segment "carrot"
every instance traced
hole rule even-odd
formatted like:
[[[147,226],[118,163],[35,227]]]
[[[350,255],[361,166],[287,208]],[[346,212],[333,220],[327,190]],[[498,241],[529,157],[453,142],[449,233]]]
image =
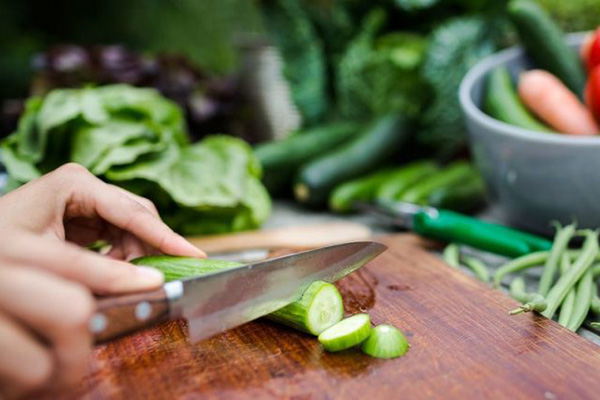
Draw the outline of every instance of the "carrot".
[[[544,70],[531,70],[521,74],[518,87],[519,94],[524,104],[542,120],[559,132],[577,135],[593,135],[599,133],[599,128],[590,112],[568,88],[555,76]]]

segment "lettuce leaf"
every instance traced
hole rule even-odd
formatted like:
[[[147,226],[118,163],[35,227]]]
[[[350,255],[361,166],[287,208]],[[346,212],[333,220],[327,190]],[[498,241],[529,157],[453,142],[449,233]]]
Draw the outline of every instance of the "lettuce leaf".
[[[213,136],[195,144],[189,145],[181,111],[175,104],[161,96],[155,90],[134,88],[126,85],[113,85],[96,88],[54,90],[43,99],[37,98],[31,99],[16,131],[0,144],[0,150],[11,181],[16,184],[27,182],[67,162],[77,162],[101,178],[147,197],[154,201],[165,219],[174,229],[187,234],[213,233],[256,228],[269,216],[271,204],[269,196],[260,182],[261,172],[260,164],[247,143],[229,136]]]

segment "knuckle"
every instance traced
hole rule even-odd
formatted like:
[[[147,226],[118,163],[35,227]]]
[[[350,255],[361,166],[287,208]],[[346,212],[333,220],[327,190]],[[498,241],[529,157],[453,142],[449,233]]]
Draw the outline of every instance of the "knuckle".
[[[67,176],[72,177],[89,175],[90,173],[86,168],[79,164],[71,162],[63,165],[56,170],[55,173],[58,174]]]

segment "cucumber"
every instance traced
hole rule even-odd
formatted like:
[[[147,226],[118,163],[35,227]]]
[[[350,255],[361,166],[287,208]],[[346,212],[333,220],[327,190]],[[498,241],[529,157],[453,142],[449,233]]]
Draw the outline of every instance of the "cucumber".
[[[157,256],[149,256],[137,258],[130,261],[132,264],[153,267],[163,272],[166,281],[179,280],[208,274],[221,271],[227,269],[239,267],[243,265],[239,263],[221,260],[207,259],[203,259],[191,257],[187,257],[161,255]]]
[[[376,201],[383,203],[388,203],[392,201],[396,201],[408,188],[417,183],[426,177],[430,176],[437,172],[438,168],[435,162],[428,160],[423,161],[416,161],[401,168],[380,185],[375,195]]]
[[[564,40],[563,34],[560,29],[547,13],[535,2],[531,0],[511,0],[508,6],[508,15],[515,26],[520,38],[528,52],[538,67],[545,69],[555,75],[569,88],[582,99],[586,81],[586,75],[582,64],[576,52],[569,48]]]
[[[453,187],[459,184],[466,178],[473,173],[473,169],[469,162],[463,161],[456,161],[435,174],[424,179],[419,183],[411,187],[402,194],[399,199],[401,201],[424,205],[426,205],[431,194],[443,187]]]
[[[346,182],[336,187],[331,194],[329,198],[329,206],[333,211],[342,213],[352,211],[354,201],[372,201],[376,192],[381,184],[385,182],[397,172],[397,169],[386,169],[374,173],[367,176]]]
[[[260,144],[255,147],[255,153],[263,168],[263,182],[271,194],[280,194],[291,189],[291,183],[298,168],[309,160],[325,153],[349,140],[359,132],[361,126],[354,123],[341,122],[327,125],[302,132],[298,132],[283,140]]]
[[[337,323],[343,318],[344,312],[342,298],[336,287],[329,282],[317,281],[311,284],[302,295],[301,299],[286,306],[265,317],[309,334],[317,335],[327,328]],[[163,272],[166,281],[179,280],[213,273],[228,269],[242,266],[244,264],[221,260],[202,259],[190,257],[182,257],[161,255],[143,257],[132,260],[131,264],[154,267]]]
[[[509,71],[506,67],[498,67],[491,72],[487,80],[487,84],[484,107],[486,112],[491,116],[503,122],[516,126],[536,131],[547,132],[554,132],[549,128],[540,122],[529,112],[521,101],[515,89],[511,79]]]
[[[427,198],[427,204],[432,207],[452,210],[465,213],[472,212],[485,205],[485,185],[483,180],[479,174],[473,169],[472,173],[465,177],[463,181],[455,185],[442,186],[432,191]]]
[[[403,333],[395,327],[390,325],[382,324],[373,328],[370,335],[361,345],[361,350],[366,354],[378,358],[394,358],[402,356],[407,352],[410,346]]]
[[[371,332],[371,324],[369,314],[356,314],[339,322],[321,333],[318,337],[319,342],[323,345],[326,350],[332,352],[340,351],[358,345],[368,338]]]
[[[410,133],[408,121],[405,116],[393,114],[382,117],[373,122],[366,130],[344,145],[330,153],[308,163],[299,170],[294,187],[294,193],[297,200],[301,203],[313,206],[320,206],[326,203],[330,193],[335,187],[341,183],[371,172],[397,154],[401,147],[408,138]]]
[[[344,313],[342,298],[336,287],[330,283],[318,281],[311,284],[304,293],[301,299],[267,316],[268,319],[289,326],[293,328],[310,334],[317,335],[342,320]]]

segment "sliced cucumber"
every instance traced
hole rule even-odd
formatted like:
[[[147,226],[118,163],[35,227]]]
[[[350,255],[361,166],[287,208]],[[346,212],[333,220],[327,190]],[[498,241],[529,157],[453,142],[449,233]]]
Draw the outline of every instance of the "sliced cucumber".
[[[323,331],[341,321],[344,315],[344,311],[342,298],[339,292],[335,286],[329,283],[321,281],[318,281],[311,284],[304,293],[301,299],[267,316],[268,319],[278,322],[296,329],[302,331],[315,335],[319,335]]]
[[[361,349],[364,353],[377,358],[394,358],[402,356],[407,352],[410,346],[402,332],[394,326],[384,324],[373,328],[369,337],[361,344]]]
[[[364,341],[371,333],[371,326],[370,317],[366,314],[356,314],[339,322],[322,332],[318,338],[319,342],[324,346],[327,351],[334,352],[343,350],[357,345]]]

